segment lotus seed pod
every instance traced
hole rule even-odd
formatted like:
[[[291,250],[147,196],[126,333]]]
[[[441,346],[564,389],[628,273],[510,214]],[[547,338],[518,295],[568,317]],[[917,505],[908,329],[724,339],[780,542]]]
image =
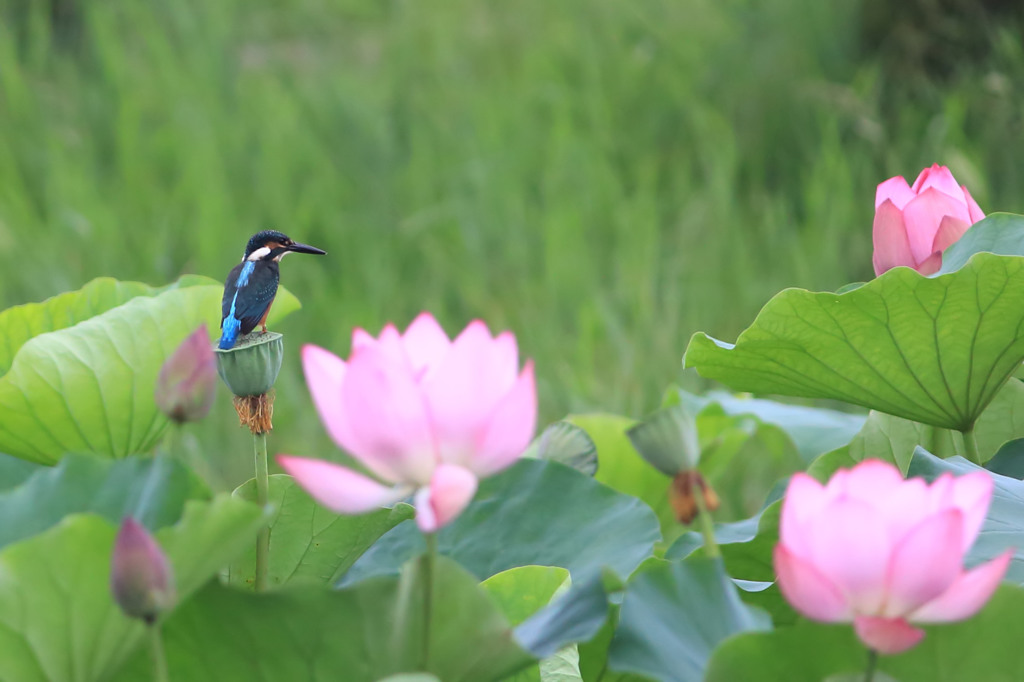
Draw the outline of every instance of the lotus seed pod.
[[[216,348],[218,373],[235,396],[241,397],[256,396],[268,393],[273,386],[280,370],[283,358],[283,335],[275,332],[259,332],[241,338],[235,347],[227,350]]]

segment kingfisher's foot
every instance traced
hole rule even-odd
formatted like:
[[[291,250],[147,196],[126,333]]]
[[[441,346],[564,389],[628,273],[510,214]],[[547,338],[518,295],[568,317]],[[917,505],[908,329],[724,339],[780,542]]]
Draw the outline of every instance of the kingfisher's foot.
[[[262,333],[267,333],[267,329],[266,325],[262,325]]]

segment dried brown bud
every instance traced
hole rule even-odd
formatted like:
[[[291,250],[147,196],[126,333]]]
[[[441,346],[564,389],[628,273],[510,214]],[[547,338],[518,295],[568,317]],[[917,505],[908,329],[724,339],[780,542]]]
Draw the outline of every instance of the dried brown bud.
[[[700,512],[694,489],[696,485],[702,494],[707,511],[711,512],[717,510],[720,504],[720,500],[714,490],[706,482],[701,474],[694,470],[679,472],[672,480],[669,492],[669,498],[678,521],[683,524],[690,525]]]

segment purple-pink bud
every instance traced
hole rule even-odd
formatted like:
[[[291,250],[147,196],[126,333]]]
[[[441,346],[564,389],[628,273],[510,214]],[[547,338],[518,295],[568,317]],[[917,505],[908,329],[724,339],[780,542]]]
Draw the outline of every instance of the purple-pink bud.
[[[215,396],[217,381],[217,368],[215,356],[209,338],[205,323],[187,337],[162,366],[155,391],[155,400],[161,411],[174,421],[180,423],[200,420],[209,413]]]
[[[177,599],[172,570],[166,556],[147,530],[131,517],[126,517],[121,526],[113,550],[111,566],[111,588],[115,601],[127,616],[141,619],[148,623],[154,622],[160,613],[171,607]]]

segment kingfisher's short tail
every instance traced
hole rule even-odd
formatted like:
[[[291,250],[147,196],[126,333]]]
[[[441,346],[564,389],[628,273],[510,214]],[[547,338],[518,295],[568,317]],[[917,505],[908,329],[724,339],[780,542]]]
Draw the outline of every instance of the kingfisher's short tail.
[[[240,328],[241,322],[229,314],[222,322],[222,334],[217,347],[223,350],[228,350],[234,347]]]

